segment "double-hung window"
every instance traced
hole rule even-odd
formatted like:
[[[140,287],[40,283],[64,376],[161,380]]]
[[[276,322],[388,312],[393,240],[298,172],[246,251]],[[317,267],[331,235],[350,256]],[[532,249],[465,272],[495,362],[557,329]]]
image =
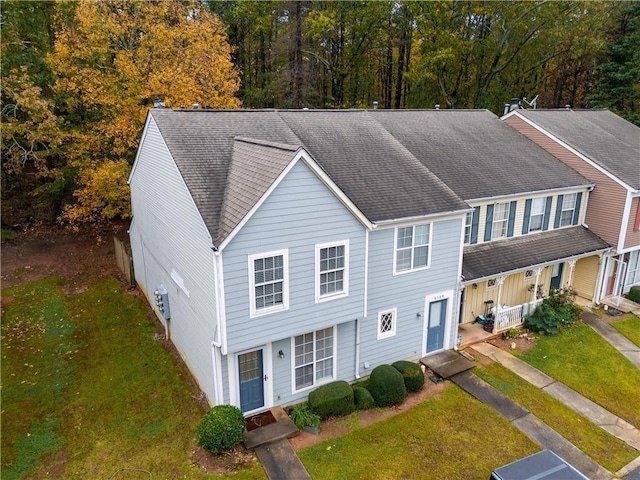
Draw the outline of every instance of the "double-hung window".
[[[473,219],[473,212],[468,212],[466,215],[465,219],[464,240],[464,244],[470,244],[471,242],[472,221]]]
[[[262,254],[250,255],[249,260],[250,290],[251,312],[252,317],[277,311],[288,309],[288,252],[284,250]]]
[[[530,216],[529,221],[529,232],[537,231],[541,231],[543,228],[543,224],[545,212],[546,199],[543,197],[532,199],[531,206]]]
[[[314,386],[320,382],[331,381],[334,377],[334,327],[328,328],[293,337],[294,362],[295,360],[294,375],[294,379],[295,391]]]
[[[577,196],[576,192],[571,194],[564,194],[563,199],[561,213],[560,222],[559,226],[561,227],[574,224],[573,223],[574,212],[576,207]]]
[[[424,224],[407,227],[400,227],[395,230],[396,235],[395,250],[395,273],[405,272],[429,267],[430,247],[430,224]]]
[[[316,245],[316,302],[342,297],[348,295],[348,264],[349,244],[347,240],[339,243]]]
[[[505,202],[506,203],[496,203],[494,207],[493,214],[492,232],[491,239],[503,238],[507,236],[509,213],[509,203]]]

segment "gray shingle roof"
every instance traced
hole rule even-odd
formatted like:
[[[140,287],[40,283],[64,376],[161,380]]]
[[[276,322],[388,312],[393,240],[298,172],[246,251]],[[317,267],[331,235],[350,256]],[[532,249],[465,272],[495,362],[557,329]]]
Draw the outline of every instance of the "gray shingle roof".
[[[217,246],[226,238],[243,216],[268,188],[267,182],[274,181],[293,149],[304,148],[336,184],[371,222],[465,210],[469,207],[453,191],[416,159],[365,111],[312,111],[234,110],[230,111],[154,109],[150,112]],[[249,180],[249,174],[258,173],[264,178]]]
[[[640,189],[640,128],[607,110],[582,110],[559,109],[555,110],[517,110],[519,114],[532,121],[597,164],[635,189]]]
[[[366,111],[348,110],[318,111],[280,111],[281,117],[301,140],[306,149],[322,167],[329,176],[371,221],[376,222],[467,209],[467,205],[444,183],[420,162]]]
[[[589,181],[504,123],[492,113],[486,110],[378,110],[371,113],[387,130],[437,176],[453,189],[461,198],[468,200],[589,184]]]
[[[226,193],[227,179],[233,155],[234,138],[238,136],[249,136],[255,139],[283,143],[291,145],[300,145],[300,141],[274,111],[248,111],[244,110],[222,111],[151,109],[150,114],[156,123],[175,162],[214,241],[220,238],[217,233],[223,201]]]
[[[555,230],[464,247],[462,274],[465,282],[490,277],[520,269],[557,261],[575,256],[607,249],[609,245],[592,232],[581,225]]]
[[[232,159],[227,180],[226,192],[223,201],[220,218],[220,224],[213,244],[220,245],[223,241],[244,218],[298,153],[299,147],[278,143],[268,142],[241,137],[237,137],[234,142]]]

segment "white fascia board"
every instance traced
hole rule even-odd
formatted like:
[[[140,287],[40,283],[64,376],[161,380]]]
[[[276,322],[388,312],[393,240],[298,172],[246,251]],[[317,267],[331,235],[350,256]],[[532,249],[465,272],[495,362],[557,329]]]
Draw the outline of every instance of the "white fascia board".
[[[371,229],[376,228],[366,217],[336,185],[303,148],[299,148],[294,157],[268,189],[220,245],[217,250],[222,251],[233,239],[279,185],[297,163],[302,160],[345,206],[366,228]]]
[[[628,191],[626,196],[625,201],[619,235],[618,236],[618,243],[616,247],[617,252],[621,252],[624,248],[624,244],[626,239],[626,235],[631,214],[632,197],[631,192]]]
[[[599,165],[578,151],[532,121],[515,111],[502,118],[507,118],[512,113],[516,115],[525,122],[549,138],[565,148],[591,166],[599,171],[624,188],[630,191],[635,191],[630,186],[604,168]]]
[[[461,285],[465,287],[472,284],[482,282],[492,278],[509,276],[513,274],[518,273],[537,268],[544,267],[557,263],[564,262],[571,260],[579,260],[579,259],[611,251],[611,247],[600,249],[585,253],[556,259],[549,261],[523,267],[507,271],[495,273],[491,275],[473,279],[471,280],[466,280],[461,281]]]
[[[138,162],[138,159],[143,145],[146,137],[147,130],[149,125],[152,120],[150,111],[148,111],[147,116],[140,141],[138,147],[133,165],[126,184],[130,184],[131,181]]]
[[[393,228],[403,226],[413,225],[419,223],[428,223],[436,221],[442,221],[464,217],[468,213],[473,212],[473,207],[459,210],[419,216],[401,218],[376,222],[375,226],[378,229]]]
[[[504,195],[493,196],[469,199],[464,199],[468,203],[486,203],[490,201],[499,201],[507,199],[530,198],[534,196],[541,196],[563,192],[568,194],[580,192],[584,190],[589,190],[594,188],[596,184],[591,183],[587,184],[574,186],[561,187],[550,189],[526,192]]]

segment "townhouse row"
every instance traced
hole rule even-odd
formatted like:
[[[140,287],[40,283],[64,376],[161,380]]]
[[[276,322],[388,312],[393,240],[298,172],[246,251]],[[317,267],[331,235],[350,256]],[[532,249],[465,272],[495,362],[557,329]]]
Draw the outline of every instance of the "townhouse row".
[[[572,165],[567,165],[547,146],[519,132],[516,123],[531,111],[511,113],[503,121],[487,111],[275,111],[225,111],[151,109],[130,178],[133,214],[130,235],[136,279],[211,404],[234,404],[249,414],[271,406],[299,403],[319,384],[338,379],[352,381],[367,375],[375,366],[401,359],[414,360],[456,346],[463,327],[469,327],[477,315],[492,307],[498,329],[517,324],[537,300],[536,292],[569,285],[591,302],[639,283],[637,241],[638,225],[619,227],[634,238],[617,245],[591,225],[589,213],[601,183]],[[639,185],[627,185],[632,204],[621,213],[629,216],[640,195]],[[607,117],[614,122],[622,121],[608,112],[571,112]],[[638,143],[626,146],[637,168]]]

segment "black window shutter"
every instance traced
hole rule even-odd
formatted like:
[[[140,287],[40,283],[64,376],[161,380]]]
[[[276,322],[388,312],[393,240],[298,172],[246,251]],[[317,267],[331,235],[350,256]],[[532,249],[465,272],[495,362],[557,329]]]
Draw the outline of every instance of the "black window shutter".
[[[562,208],[563,200],[564,195],[558,195],[557,199],[556,214],[555,212],[554,228],[558,228],[560,225]]]
[[[515,218],[517,204],[517,201],[512,201],[511,203],[510,201],[509,213],[507,229],[507,237],[513,237]]]
[[[548,196],[546,199],[546,203],[544,215],[543,220],[543,230],[548,230],[550,217],[552,202],[552,196]]]
[[[525,203],[524,221],[523,222],[522,234],[527,234],[529,231],[530,213],[531,211],[532,199],[527,199]]]
[[[582,192],[578,192],[577,195],[574,213],[573,218],[573,225],[577,225],[578,223],[580,211],[581,203]]]
[[[493,214],[494,206],[492,203],[491,205],[487,205],[487,213],[486,217],[485,230],[484,239],[485,241],[489,241],[491,240],[492,232]]]

